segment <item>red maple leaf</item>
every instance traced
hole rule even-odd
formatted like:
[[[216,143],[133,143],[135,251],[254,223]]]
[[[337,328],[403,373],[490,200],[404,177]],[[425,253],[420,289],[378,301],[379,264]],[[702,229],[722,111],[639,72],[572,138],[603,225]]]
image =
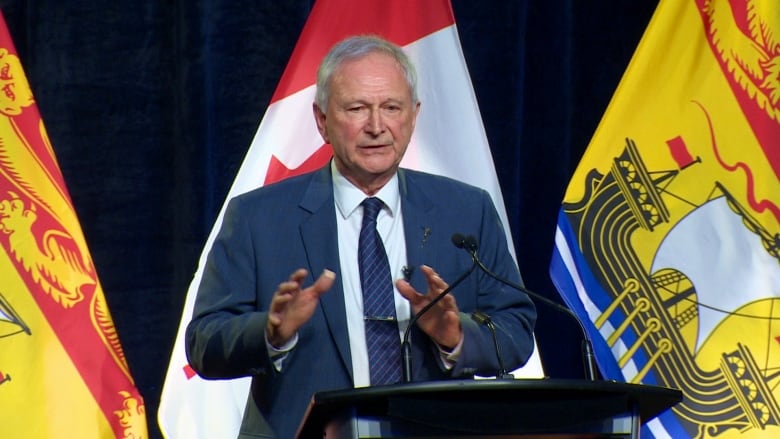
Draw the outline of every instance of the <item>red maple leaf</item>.
[[[310,156],[298,167],[291,169],[274,156],[272,156],[269,165],[264,184],[265,185],[280,181],[286,178],[303,174],[319,168],[325,165],[330,159],[332,155],[332,147],[328,144],[323,144],[317,151]]]

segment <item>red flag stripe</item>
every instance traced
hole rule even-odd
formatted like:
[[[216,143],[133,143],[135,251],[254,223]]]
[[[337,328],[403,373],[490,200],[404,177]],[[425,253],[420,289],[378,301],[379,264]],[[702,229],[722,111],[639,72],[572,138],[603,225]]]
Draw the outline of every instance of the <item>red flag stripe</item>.
[[[455,23],[453,12],[449,0],[427,0],[422,8],[418,0],[397,0],[382,2],[381,8],[373,1],[333,0],[328,2],[316,2],[309,17],[278,86],[272,98],[272,103],[312,85],[315,80],[318,64],[333,44],[348,36],[358,34],[376,34],[403,46]],[[323,33],[321,29],[328,29],[328,33]]]

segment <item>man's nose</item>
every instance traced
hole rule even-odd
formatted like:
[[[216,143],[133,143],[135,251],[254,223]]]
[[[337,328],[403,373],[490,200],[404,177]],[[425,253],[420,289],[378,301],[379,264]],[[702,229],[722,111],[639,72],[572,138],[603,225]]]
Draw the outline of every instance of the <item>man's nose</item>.
[[[368,118],[366,125],[366,131],[371,134],[376,135],[381,134],[385,129],[385,124],[382,116],[380,111],[371,111]]]

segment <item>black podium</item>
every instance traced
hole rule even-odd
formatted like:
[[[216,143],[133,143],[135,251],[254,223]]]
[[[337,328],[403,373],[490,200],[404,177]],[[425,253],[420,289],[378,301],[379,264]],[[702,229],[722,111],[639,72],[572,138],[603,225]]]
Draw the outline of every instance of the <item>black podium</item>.
[[[681,401],[683,395],[679,390],[661,387],[606,381],[524,379],[520,380],[469,380],[410,383],[318,393],[314,396],[298,433],[299,438],[351,439],[356,438],[544,438],[637,438],[642,424]]]

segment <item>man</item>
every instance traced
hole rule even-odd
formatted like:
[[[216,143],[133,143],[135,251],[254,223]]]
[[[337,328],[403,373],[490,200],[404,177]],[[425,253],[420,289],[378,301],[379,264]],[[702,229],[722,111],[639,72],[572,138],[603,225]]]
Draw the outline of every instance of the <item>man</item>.
[[[474,234],[480,243],[480,258],[499,275],[520,283],[520,275],[509,252],[500,220],[487,192],[450,179],[399,168],[413,131],[419,109],[414,68],[400,48],[372,35],[344,39],[329,52],[319,67],[314,117],[323,139],[333,147],[334,157],[329,165],[315,172],[261,188],[230,200],[223,225],[210,253],[186,338],[187,356],[197,372],[207,378],[253,377],[240,437],[293,437],[314,392],[391,383],[400,381],[400,341],[410,319],[471,266],[471,257],[451,244],[453,233]],[[469,317],[476,310],[492,316],[506,367],[519,367],[532,353],[535,310],[528,297],[476,272],[421,316],[411,331],[414,381],[469,377],[480,371],[495,372],[499,367],[491,333]],[[377,332],[393,333],[383,355],[390,349],[393,360],[374,361]],[[381,289],[386,289],[391,309],[378,312],[370,310]],[[372,245],[379,248],[379,262],[365,262],[366,240],[378,233]],[[375,272],[383,273],[385,281],[370,284]],[[387,366],[386,375],[378,378],[379,366]],[[384,267],[370,272],[365,266]]]

